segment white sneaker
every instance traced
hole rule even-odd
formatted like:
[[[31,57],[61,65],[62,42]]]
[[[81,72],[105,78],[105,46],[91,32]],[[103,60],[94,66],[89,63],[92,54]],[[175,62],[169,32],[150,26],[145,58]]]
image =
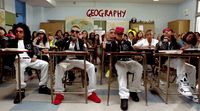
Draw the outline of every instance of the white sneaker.
[[[190,96],[184,96],[187,98],[192,100],[193,102],[198,103],[198,96],[197,95],[194,95]]]
[[[185,75],[179,82],[178,92],[183,95],[186,96],[192,96],[191,88],[190,87],[187,79]]]

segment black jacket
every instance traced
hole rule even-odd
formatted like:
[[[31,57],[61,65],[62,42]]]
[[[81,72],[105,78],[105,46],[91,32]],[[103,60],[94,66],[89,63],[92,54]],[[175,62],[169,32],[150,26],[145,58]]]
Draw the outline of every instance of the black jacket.
[[[180,46],[176,41],[175,39],[174,41],[173,41],[169,44],[168,42],[160,41],[156,44],[156,52],[158,52],[160,50],[179,50],[181,47]],[[167,57],[162,57],[161,60],[161,64],[164,64],[167,59]]]
[[[27,53],[31,59],[34,55],[34,48],[31,40],[28,41],[24,41],[24,45],[25,49],[26,49],[30,52],[27,52]],[[17,48],[18,48],[18,40],[12,40],[11,43],[10,47]]]
[[[69,50],[69,46],[71,41],[73,41],[71,39],[67,40],[68,39],[62,39],[64,40],[60,40],[55,43],[55,44],[59,49],[64,50]],[[85,51],[86,49],[84,45],[84,41],[82,39],[78,39],[79,45],[79,49],[78,49],[76,44],[74,50],[77,51]],[[58,63],[65,59],[67,57],[59,57],[58,59]],[[77,56],[77,59],[83,59],[83,57]]]
[[[133,47],[131,46],[131,42],[127,41],[121,41],[121,42],[114,40],[116,41],[112,41],[106,44],[106,52],[113,52],[128,51],[133,51]],[[114,56],[113,59],[113,63],[115,64],[118,60],[125,61],[131,60],[130,57],[124,56],[117,56],[119,57]]]

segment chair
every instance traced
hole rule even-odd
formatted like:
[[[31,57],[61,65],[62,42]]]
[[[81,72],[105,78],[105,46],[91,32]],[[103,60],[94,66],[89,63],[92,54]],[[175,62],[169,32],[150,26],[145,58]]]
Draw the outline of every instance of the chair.
[[[67,76],[65,75],[63,79],[63,81],[66,93],[65,91],[64,94],[84,94],[85,98],[85,103],[87,103],[88,102],[87,97],[88,92],[87,87],[87,82],[86,67],[86,62],[84,62],[85,66],[84,64],[84,69],[81,69],[76,67],[69,70],[67,71],[72,71],[76,73],[74,74],[78,74],[79,71],[81,75],[81,82],[78,83],[82,83],[82,87],[84,87],[84,91],[66,91]],[[54,74],[55,70],[54,72],[55,66],[54,66],[56,62],[57,64],[57,59],[54,59],[56,55],[57,56],[65,56],[69,54],[62,53],[62,55],[58,54],[52,55],[50,53],[50,66],[49,64],[51,71],[50,69],[51,73],[51,92],[52,90],[51,96],[51,100],[53,104],[53,94],[55,94],[53,90],[53,84],[55,84],[54,78]],[[84,55],[84,60],[86,60],[86,55]],[[55,53],[57,52],[56,50]],[[75,83],[74,81],[73,83]]]
[[[64,76],[62,80],[63,84],[64,84],[65,92],[67,91],[66,88],[67,88],[66,85],[72,85],[72,83],[82,83],[82,87],[84,88],[84,78],[85,78],[84,74],[84,70],[83,70],[79,68],[76,67],[68,71],[66,71]],[[69,81],[69,71],[75,72],[72,74],[80,73],[80,76],[78,77],[81,77],[81,82],[71,81]]]

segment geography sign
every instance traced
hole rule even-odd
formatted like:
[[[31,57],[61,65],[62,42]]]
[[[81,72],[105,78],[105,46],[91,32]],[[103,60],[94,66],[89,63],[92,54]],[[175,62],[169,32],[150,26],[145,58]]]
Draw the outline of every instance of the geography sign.
[[[86,13],[87,17],[102,17],[100,18],[107,17],[121,18],[125,18],[125,17],[127,14],[127,10],[115,9],[88,9]]]

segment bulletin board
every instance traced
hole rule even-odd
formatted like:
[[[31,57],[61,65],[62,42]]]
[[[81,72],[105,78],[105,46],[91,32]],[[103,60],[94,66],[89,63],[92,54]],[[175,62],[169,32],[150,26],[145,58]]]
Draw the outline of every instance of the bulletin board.
[[[66,18],[65,30],[68,32],[72,31],[71,30],[71,27],[75,25],[79,26],[81,30],[82,32],[82,30],[86,30],[87,32],[91,32],[95,30],[93,30],[94,28],[94,20],[90,18],[85,17],[87,18],[80,17],[72,17],[74,16]]]
[[[40,29],[44,29],[46,32],[46,34],[50,33],[54,35],[55,35],[56,31],[58,30],[62,30],[63,33],[64,31],[65,24],[64,24],[61,22],[55,22],[51,23],[47,22],[43,22],[41,23],[40,24]]]
[[[2,9],[0,9],[0,26],[4,27],[5,25],[5,11]]]
[[[10,26],[11,26],[16,23],[16,14],[6,11],[5,12],[5,25]]]

